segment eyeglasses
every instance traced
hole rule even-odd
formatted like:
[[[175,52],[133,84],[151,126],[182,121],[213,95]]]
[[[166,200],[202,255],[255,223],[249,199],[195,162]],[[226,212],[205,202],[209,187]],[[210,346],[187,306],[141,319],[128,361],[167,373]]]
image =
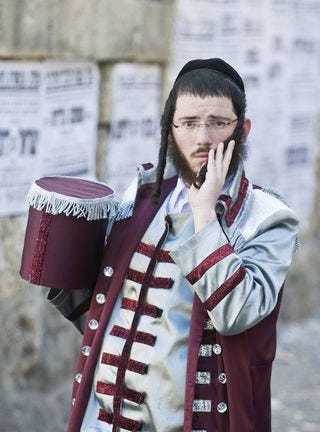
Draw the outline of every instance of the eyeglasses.
[[[186,131],[194,131],[201,127],[201,126],[205,126],[209,131],[222,131],[228,128],[230,125],[238,120],[238,118],[237,118],[233,120],[211,120],[205,123],[200,123],[196,121],[191,120],[187,120],[182,122],[179,124],[172,123],[172,125],[176,128],[181,128],[181,130]]]

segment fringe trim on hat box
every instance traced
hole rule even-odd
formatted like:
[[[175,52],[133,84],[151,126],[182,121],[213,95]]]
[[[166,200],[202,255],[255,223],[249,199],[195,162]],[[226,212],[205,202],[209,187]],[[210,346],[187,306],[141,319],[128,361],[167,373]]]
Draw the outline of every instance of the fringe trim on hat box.
[[[119,207],[119,201],[112,195],[106,197],[90,199],[85,199],[63,195],[58,193],[46,191],[34,183],[31,187],[26,198],[29,205],[37,210],[56,215],[63,213],[68,216],[70,215],[79,218],[84,217],[89,221],[93,220],[108,219],[106,218],[113,219],[118,215]]]

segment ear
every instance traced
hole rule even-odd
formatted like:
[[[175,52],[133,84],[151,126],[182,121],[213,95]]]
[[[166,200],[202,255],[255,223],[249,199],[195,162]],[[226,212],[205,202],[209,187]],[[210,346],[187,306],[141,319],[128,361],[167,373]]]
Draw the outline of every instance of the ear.
[[[247,118],[244,121],[243,127],[242,138],[242,142],[244,142],[246,141],[248,136],[251,129],[251,120]]]

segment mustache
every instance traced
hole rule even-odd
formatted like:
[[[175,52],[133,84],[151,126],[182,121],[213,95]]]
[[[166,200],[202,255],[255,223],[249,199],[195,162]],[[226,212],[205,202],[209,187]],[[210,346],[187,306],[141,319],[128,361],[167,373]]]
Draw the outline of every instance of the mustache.
[[[196,156],[196,155],[205,153],[208,154],[210,149],[209,147],[199,147],[198,149],[191,153],[191,156]]]

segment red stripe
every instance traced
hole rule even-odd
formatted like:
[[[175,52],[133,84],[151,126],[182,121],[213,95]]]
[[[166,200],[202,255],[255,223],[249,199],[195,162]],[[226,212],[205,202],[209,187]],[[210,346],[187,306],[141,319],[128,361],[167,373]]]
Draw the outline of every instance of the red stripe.
[[[155,246],[146,244],[147,243],[140,242],[136,250],[136,252],[137,252],[146,256],[150,258],[154,255],[156,248]],[[156,257],[157,261],[167,263],[175,263],[169,254],[169,251],[163,250],[159,249],[161,250],[158,250],[157,255]]]
[[[211,310],[228,294],[245,278],[246,271],[244,267],[240,267],[237,271],[222,284],[204,303],[207,310]]]
[[[115,386],[112,384],[105,383],[100,381],[98,381],[96,386],[96,390],[97,392],[102,394],[114,396],[115,392]]]
[[[150,162],[146,162],[148,163],[143,163],[142,165],[145,170],[149,170],[153,168],[153,164]]]
[[[103,421],[109,424],[112,424],[113,422],[113,415],[112,413],[108,413],[105,411],[101,409],[99,411],[98,420]]]
[[[152,346],[154,346],[156,339],[156,337],[148,333],[140,331],[135,332],[134,340],[135,342],[142,343]],[[130,333],[130,329],[127,329],[123,327],[116,325],[114,325],[110,333],[112,335],[125,339],[127,339]]]
[[[192,284],[196,283],[203,275],[207,270],[223,259],[229,255],[234,251],[230,244],[226,244],[213,252],[207,257],[197,266],[186,276],[187,280]]]
[[[143,403],[144,399],[144,395],[140,392],[133,390],[132,390],[125,387],[123,388],[122,389],[122,396],[123,398],[140,405]],[[114,396],[116,392],[116,388],[115,384],[107,383],[101,382],[103,381],[98,381],[96,387],[96,391],[101,394],[107,395]]]
[[[156,318],[161,316],[163,311],[159,308],[155,306],[148,303],[144,303],[142,306],[142,314]],[[127,298],[123,298],[122,301],[121,308],[128,310],[135,311],[137,307],[138,303],[136,300],[134,300]]]
[[[238,196],[237,200],[235,202],[232,206],[230,206],[231,202],[231,198],[224,195],[219,198],[223,199],[226,203],[228,207],[228,210],[225,218],[227,226],[230,227],[234,221],[239,212],[248,190],[249,183],[247,178],[246,178],[244,174],[243,173],[241,180]]]
[[[170,288],[173,284],[173,280],[171,278],[159,277],[155,277],[151,275],[148,275],[148,283],[149,287],[156,288],[161,288],[166,289]],[[129,269],[127,273],[127,279],[131,280],[140,284],[144,283],[146,279],[146,273],[137,271],[138,270]]]
[[[36,284],[40,284],[43,267],[43,265],[48,238],[53,215],[49,213],[42,212],[40,225],[35,248],[33,261],[32,262],[30,278],[30,282]]]
[[[122,416],[119,416],[117,422],[113,425],[124,429],[125,429],[132,432],[137,432],[141,430],[142,428],[142,423]],[[114,417],[112,413],[108,413],[100,408],[99,413],[98,420],[105,422],[109,424],[113,424]]]
[[[135,311],[137,307],[138,303],[136,300],[134,300],[127,298],[122,298],[121,307],[122,308],[128,310]]]
[[[146,373],[148,369],[148,365],[142,362],[131,359],[128,362],[127,370],[128,368],[128,370],[142,375]],[[103,353],[101,363],[106,364],[117,367],[120,365],[120,360],[121,360],[120,356],[111,354],[109,353]]]
[[[156,337],[148,333],[140,331],[138,331],[135,336],[134,341],[136,342],[145,344],[150,346],[154,346],[156,339]]]
[[[157,251],[160,250],[167,235],[168,231],[168,225],[167,223],[165,229],[157,245],[155,253],[151,259],[147,268],[143,283],[141,284],[141,288],[139,296],[138,305],[131,324],[131,328],[123,348],[121,357],[121,361],[117,371],[116,384],[117,391],[113,400],[114,423],[119,423],[121,416],[121,408],[122,404],[121,389],[123,385],[132,346],[133,342],[137,341],[141,338],[139,341],[145,343],[154,344],[156,339],[154,336],[141,332],[137,332],[139,322],[142,311],[142,306],[146,298],[151,279],[157,263],[156,259]],[[114,425],[111,432],[116,432],[116,426]]]

